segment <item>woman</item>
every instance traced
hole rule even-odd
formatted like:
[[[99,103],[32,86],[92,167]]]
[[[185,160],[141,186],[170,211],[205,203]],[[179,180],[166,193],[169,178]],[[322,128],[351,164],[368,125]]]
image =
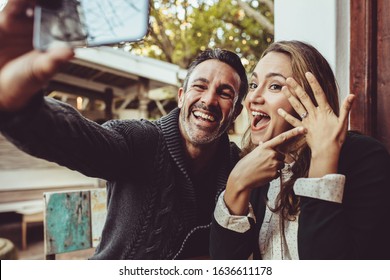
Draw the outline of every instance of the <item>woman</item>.
[[[250,257],[266,259],[390,259],[390,166],[390,158],[385,148],[377,141],[369,137],[347,131],[349,111],[355,97],[349,94],[339,110],[337,85],[331,68],[322,55],[310,45],[296,41],[275,42],[265,51],[250,78],[249,91],[245,101],[251,124],[243,152],[244,156],[230,174],[225,192],[220,195],[215,211],[211,232],[210,254],[215,259],[246,259]],[[276,147],[272,144],[277,136],[295,126],[303,126],[306,131],[305,136],[293,139]]]

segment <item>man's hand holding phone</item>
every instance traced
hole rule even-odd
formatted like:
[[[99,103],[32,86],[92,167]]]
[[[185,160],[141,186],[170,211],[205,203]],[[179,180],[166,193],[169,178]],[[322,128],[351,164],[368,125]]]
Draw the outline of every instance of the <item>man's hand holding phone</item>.
[[[44,29],[42,25],[35,25],[33,34],[33,22],[43,23],[45,14],[35,15],[36,11],[43,8],[34,4],[38,1],[30,0],[8,0],[0,14],[0,112],[13,112],[23,109],[35,94],[41,90],[45,85],[57,72],[61,65],[73,58],[74,54],[72,48],[80,46],[96,46],[106,44],[112,44],[124,41],[140,40],[146,33],[147,28],[148,0],[141,0],[89,0],[83,0],[85,4],[82,8],[84,17],[94,18],[99,17],[98,9],[109,16],[109,12],[124,11],[128,12],[121,14],[134,19],[138,14],[140,26],[127,24],[127,22],[107,22],[107,16],[95,26],[86,30],[74,28],[80,33],[69,32],[70,29],[60,27],[54,30],[54,34],[64,33],[60,40],[52,34],[51,25],[43,25],[48,28]],[[39,1],[50,14],[56,16],[56,12],[61,12],[66,6],[79,7],[81,2],[74,0],[63,0],[59,7],[59,0],[49,1]],[[139,30],[131,35],[118,33],[112,28],[114,23],[118,31],[131,30]],[[87,41],[73,40],[76,36],[80,40],[80,36],[87,36]],[[50,33],[47,41],[39,40],[46,34]],[[146,6],[139,6],[140,2],[146,4]],[[65,14],[65,26],[68,20]],[[109,6],[111,10],[106,9],[100,10]],[[33,36],[35,49],[33,48]],[[114,2],[118,5],[113,6]]]
[[[9,0],[0,13],[0,112],[12,112],[17,111],[25,107],[33,96],[43,87],[58,70],[61,65],[69,60],[73,57],[73,52],[70,48],[52,49],[46,52],[42,52],[37,50],[33,50],[32,45],[33,30],[32,28],[34,1],[28,0]]]

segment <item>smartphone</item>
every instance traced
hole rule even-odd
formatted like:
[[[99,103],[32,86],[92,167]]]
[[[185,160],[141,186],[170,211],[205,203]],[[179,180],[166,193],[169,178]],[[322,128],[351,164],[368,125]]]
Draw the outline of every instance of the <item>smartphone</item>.
[[[132,42],[141,40],[147,34],[149,22],[149,0],[56,0],[57,5],[46,5],[42,2],[35,7],[34,16],[34,29],[33,44],[35,49],[44,50],[57,46],[82,47],[93,47],[105,45],[112,45],[124,42]]]

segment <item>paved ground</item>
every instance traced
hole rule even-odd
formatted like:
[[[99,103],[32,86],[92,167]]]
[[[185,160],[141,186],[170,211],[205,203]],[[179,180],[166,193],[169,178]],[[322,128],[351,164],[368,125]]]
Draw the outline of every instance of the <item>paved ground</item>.
[[[19,259],[30,260],[43,260],[45,259],[44,252],[44,242],[42,241],[37,241],[30,244],[29,243],[28,249],[23,251],[21,250],[20,249],[18,253]],[[93,253],[94,249],[88,249],[90,250],[77,251],[79,252],[66,253],[59,255],[58,254],[56,258],[62,260],[81,260],[88,259]]]

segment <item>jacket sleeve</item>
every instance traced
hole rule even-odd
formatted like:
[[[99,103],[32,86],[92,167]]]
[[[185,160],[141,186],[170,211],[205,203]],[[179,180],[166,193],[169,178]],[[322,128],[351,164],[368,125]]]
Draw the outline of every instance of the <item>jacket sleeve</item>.
[[[251,215],[248,215],[248,219],[250,226],[248,230],[239,232],[227,229],[219,224],[213,215],[210,233],[210,256],[214,259],[248,259],[253,253],[253,259],[260,259],[260,253],[258,241],[261,224],[264,218],[265,208],[265,198],[268,191],[268,186],[262,186],[264,187],[257,188],[252,191],[250,201],[255,219],[251,218]]]
[[[341,152],[339,164],[339,173],[346,175],[346,181],[343,199],[341,204],[307,197],[300,197],[301,209],[299,218],[298,241],[299,259],[390,259],[390,245],[390,204],[388,200],[390,196],[390,160],[386,149],[374,139],[360,135],[354,134],[348,137]]]
[[[135,169],[140,165],[135,163],[134,158],[142,158],[143,149],[134,149],[138,142],[148,142],[151,137],[143,137],[142,122],[138,121],[113,121],[100,125],[83,117],[79,112],[69,105],[47,97],[37,96],[28,107],[21,112],[12,114],[0,113],[0,130],[6,138],[22,150],[34,156],[63,165],[91,177],[97,177],[109,180],[118,179],[125,174],[138,174]]]
[[[251,225],[250,229],[243,233],[236,232],[232,230],[227,229],[218,224],[213,215],[212,222],[210,232],[210,255],[212,259],[221,259],[219,260],[228,259],[234,260],[243,259],[248,259],[252,253],[256,245],[256,232],[254,224],[254,220],[250,218],[249,219]]]

